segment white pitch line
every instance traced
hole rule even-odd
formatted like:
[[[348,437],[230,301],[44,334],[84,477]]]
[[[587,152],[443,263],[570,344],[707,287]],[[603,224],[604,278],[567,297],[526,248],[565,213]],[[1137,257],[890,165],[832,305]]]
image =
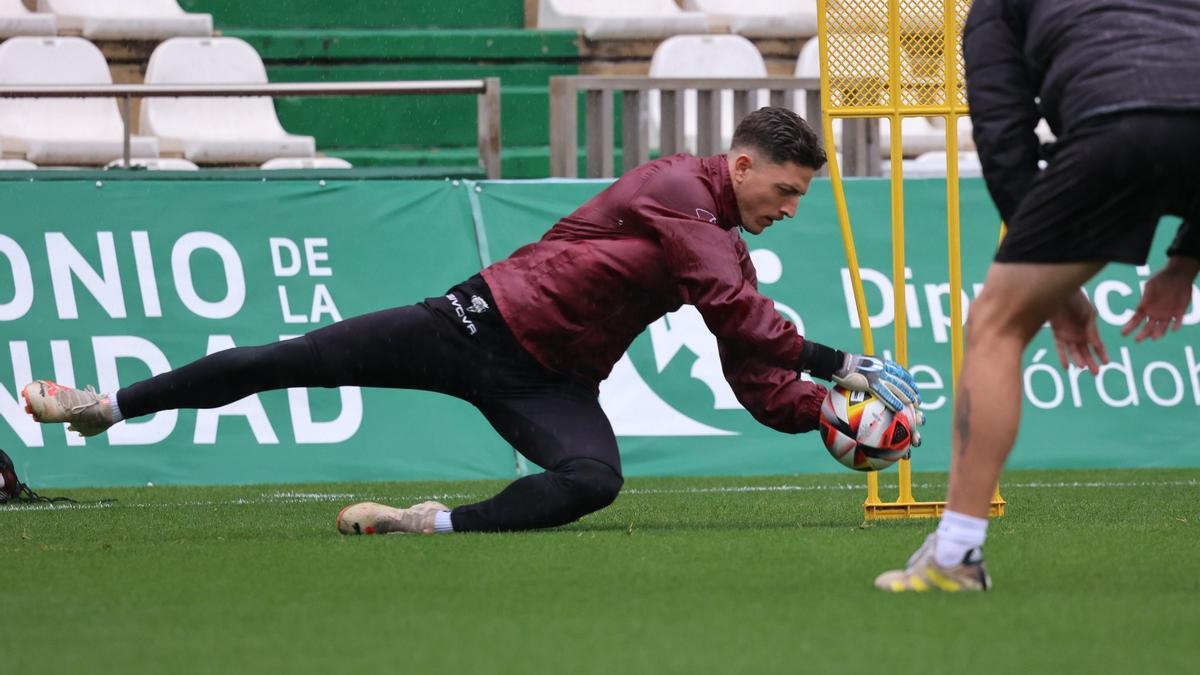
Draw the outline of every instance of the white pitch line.
[[[442,501],[475,500],[485,498],[489,495],[466,493],[449,493],[405,497],[393,495],[361,495],[350,493],[332,493],[277,492],[261,494],[259,498],[240,498],[229,500],[211,500],[162,503],[110,502],[11,504],[0,512],[65,510],[85,510],[111,508],[166,508],[259,505],[278,504],[283,505],[360,500],[408,502],[432,499]],[[800,492],[835,491],[856,491],[865,489],[860,483],[844,484],[663,488],[633,488],[622,491],[628,495],[647,495]],[[1162,481],[1112,481],[1010,482],[1001,484],[1002,489],[1096,489],[1159,487],[1200,487],[1200,479]],[[945,484],[919,483],[912,486],[916,489],[944,488]],[[880,485],[881,490],[895,489],[896,485]]]
[[[839,491],[856,489],[860,490],[866,487],[860,484],[835,484],[833,485],[816,485],[806,486],[788,485],[766,486],[735,486],[713,487],[671,488],[634,488],[622,490],[622,494],[637,495],[682,494],[733,493],[778,492],[827,491]]]
[[[687,494],[777,492],[834,491],[864,490],[866,485],[854,484],[753,486],[703,487],[663,489],[653,488],[623,490],[623,494]],[[1109,488],[1152,487],[1156,486],[1175,487],[1200,486],[1200,480],[1192,479],[1188,480],[1125,482],[1030,482],[1026,483],[1002,482],[1000,488],[1042,489],[1051,488]],[[915,489],[926,489],[945,488],[945,483],[916,483],[911,486]],[[896,489],[896,484],[879,486],[881,490]]]
[[[0,510],[0,515],[7,511],[35,511],[88,510],[110,508],[171,508],[188,507],[201,508],[218,506],[267,505],[285,505],[327,502],[380,501],[396,501],[400,502],[434,500],[478,500],[486,497],[479,494],[461,494],[449,493],[411,497],[368,495],[307,493],[274,493],[262,495],[258,498],[239,498],[227,500],[213,500],[158,503],[110,501],[101,502],[17,503],[10,504],[7,508]]]

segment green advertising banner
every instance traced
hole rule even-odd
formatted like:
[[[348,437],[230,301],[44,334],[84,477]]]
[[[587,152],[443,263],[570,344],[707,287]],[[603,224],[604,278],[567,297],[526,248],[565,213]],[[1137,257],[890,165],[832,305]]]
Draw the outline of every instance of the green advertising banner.
[[[513,474],[513,454],[468,403],[423,392],[347,389],[268,391],[218,410],[165,412],[117,425],[106,434],[84,441],[61,426],[36,425],[23,411],[19,388],[35,377],[108,391],[230,346],[263,344],[299,334],[342,318],[416,301],[440,292],[480,269],[474,229],[464,187],[446,182],[340,181],[111,181],[0,182],[0,321],[7,345],[0,357],[0,446],[13,455],[22,476],[36,486],[245,483],[370,479],[492,477]]]
[[[469,404],[431,393],[354,388],[270,391],[212,411],[173,411],[127,422],[85,441],[59,427],[34,424],[23,411],[19,388],[36,377],[108,391],[230,346],[267,343],[372,310],[413,303],[443,290],[542,234],[553,222],[607,185],[604,181],[489,182],[362,180],[349,176],[338,180],[0,180],[0,320],[8,353],[0,353],[0,446],[14,456],[22,476],[39,487],[160,483],[193,484],[513,477],[518,469],[510,449]],[[1157,343],[1135,345],[1118,332],[1140,297],[1140,285],[1159,264],[1174,228],[1173,222],[1161,228],[1149,268],[1111,267],[1089,286],[1114,363],[1098,377],[1060,369],[1050,336],[1042,333],[1025,355],[1023,424],[1010,467],[1135,467],[1200,465],[1196,408],[1200,405],[1200,360],[1195,339],[1200,310],[1193,303],[1182,330]],[[649,325],[602,386],[601,398],[620,439],[627,475],[790,473],[839,470],[815,434],[785,435],[760,426],[737,404],[720,374],[715,343],[694,309],[686,307]],[[762,289],[807,336],[850,350],[862,345],[828,181],[817,181],[794,219],[778,223],[759,238],[747,235]],[[926,443],[913,456],[917,471],[947,468],[951,388],[945,184],[938,179],[906,182],[909,358],[927,401]],[[848,181],[847,193],[877,346],[891,351],[893,325],[889,186],[882,180]],[[976,296],[998,235],[998,219],[980,180],[962,183],[965,304]]]

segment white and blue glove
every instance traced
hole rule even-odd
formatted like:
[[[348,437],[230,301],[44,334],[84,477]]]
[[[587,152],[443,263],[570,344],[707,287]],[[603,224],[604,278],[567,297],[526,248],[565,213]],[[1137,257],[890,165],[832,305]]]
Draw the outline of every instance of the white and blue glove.
[[[832,373],[831,380],[850,391],[868,392],[876,396],[891,410],[898,411],[905,407],[913,407],[916,413],[921,401],[918,388],[911,374],[897,363],[871,356],[851,354],[847,353],[842,367]]]
[[[919,409],[921,402],[919,390],[911,374],[904,368],[895,362],[871,356],[848,353],[806,339],[803,346],[797,370],[819,378],[832,381],[848,390],[874,394],[892,411],[897,412],[910,407],[917,427],[924,423],[924,416]]]

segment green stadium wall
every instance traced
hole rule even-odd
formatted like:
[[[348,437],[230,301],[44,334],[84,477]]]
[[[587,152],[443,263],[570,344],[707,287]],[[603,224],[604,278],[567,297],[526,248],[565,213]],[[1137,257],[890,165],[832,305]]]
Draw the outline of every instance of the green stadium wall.
[[[327,0],[272,0],[265,2],[238,0],[180,0],[181,7],[187,11],[213,14],[216,27],[319,28],[393,28],[402,27],[443,28],[521,28],[524,24],[524,0],[453,0],[442,2],[426,0],[361,0],[357,2],[331,2]]]
[[[266,343],[344,318],[433,296],[544,232],[553,222],[608,184],[604,181],[410,181],[384,172],[354,171],[321,174],[244,172],[196,174],[13,174],[0,181],[0,320],[7,344],[0,356],[0,445],[14,457],[22,477],[46,487],[514,477],[518,473],[512,452],[470,405],[449,397],[421,392],[353,388],[265,392],[220,410],[167,412],[118,425],[105,435],[82,441],[59,427],[33,424],[22,410],[19,388],[35,376],[110,390],[225,347]],[[1200,312],[1193,304],[1182,331],[1153,344],[1134,345],[1118,335],[1118,326],[1137,303],[1146,271],[1114,266],[1088,287],[1100,308],[1101,330],[1116,364],[1097,377],[1059,369],[1052,342],[1043,330],[1024,357],[1024,424],[1010,466],[1023,468],[1200,466],[1200,358],[1195,341]],[[838,471],[816,434],[786,435],[762,427],[733,403],[720,375],[713,342],[694,311],[686,308],[653,324],[637,339],[602,389],[602,401],[617,430],[628,475],[726,475]],[[828,180],[817,180],[795,219],[779,223],[763,236],[748,238],[765,292],[816,340],[853,350],[861,343],[848,297],[845,265]],[[908,321],[914,376],[923,385],[929,422],[913,462],[916,470],[943,470],[948,466],[950,373],[944,181],[918,180],[905,183],[911,275]],[[885,180],[855,180],[846,186],[879,349],[891,348],[889,190]],[[996,240],[998,219],[980,180],[964,180],[962,210],[966,294],[974,298]],[[1151,263],[1159,263],[1173,229],[1163,227]]]
[[[221,34],[249,41],[264,59],[271,82],[318,82],[500,78],[501,86],[502,175],[510,179],[549,176],[549,77],[578,74],[581,58],[577,32],[524,30],[524,0],[463,0],[457,3],[416,0],[343,4],[312,0],[283,0],[267,3],[248,3],[229,0],[183,0],[185,10],[211,13]],[[357,167],[406,166],[412,175],[482,177],[475,164],[476,104],[473,96],[277,98],[276,106],[281,122],[289,132],[315,136],[319,152],[349,160]]]

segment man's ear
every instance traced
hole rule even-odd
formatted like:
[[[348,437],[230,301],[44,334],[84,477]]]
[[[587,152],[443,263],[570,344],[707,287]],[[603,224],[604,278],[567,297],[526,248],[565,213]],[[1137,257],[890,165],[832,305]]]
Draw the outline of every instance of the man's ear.
[[[733,163],[733,169],[734,178],[740,181],[744,178],[747,171],[753,167],[754,160],[751,155],[745,152],[739,152],[735,157]]]

